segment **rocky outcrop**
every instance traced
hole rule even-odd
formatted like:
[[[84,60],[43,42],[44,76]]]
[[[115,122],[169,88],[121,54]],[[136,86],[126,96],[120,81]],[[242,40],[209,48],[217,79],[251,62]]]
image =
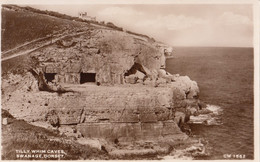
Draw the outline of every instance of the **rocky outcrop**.
[[[66,38],[66,40],[61,40],[50,46],[31,53],[31,56],[38,59],[40,66],[45,74],[52,74],[56,76],[49,80],[61,83],[70,83],[77,84],[81,83],[82,74],[90,73],[95,75],[94,82],[104,85],[124,84],[126,82],[134,82],[132,78],[126,77],[132,67],[138,64],[151,71],[160,69],[165,67],[165,55],[163,50],[156,47],[156,44],[137,39],[129,34],[122,32],[105,29],[94,29],[89,32],[76,37]],[[149,74],[148,78],[154,79]]]
[[[77,133],[74,138],[96,138],[118,143],[128,143],[148,141],[167,143],[173,143],[187,139],[190,133],[190,129],[185,125],[189,120],[192,113],[200,111],[200,104],[198,100],[199,89],[197,83],[186,76],[173,75],[165,71],[165,56],[171,54],[171,49],[157,42],[151,42],[140,39],[133,35],[123,32],[106,29],[93,29],[85,33],[72,37],[67,37],[41,49],[31,52],[29,57],[36,60],[38,66],[34,68],[23,76],[21,75],[16,75],[20,80],[12,91],[7,90],[12,87],[8,82],[9,78],[3,81],[4,85],[5,93],[2,98],[2,107],[10,112],[14,117],[34,123],[48,123],[54,127],[58,127],[60,131],[70,135],[75,133],[73,129],[75,128]],[[111,154],[121,154],[120,151],[111,150]],[[164,146],[161,150],[155,152],[164,152]],[[96,84],[84,84],[84,83],[92,82]]]
[[[221,115],[223,110],[218,106],[212,105],[206,105],[206,107],[202,109],[196,110],[198,109],[192,108],[188,108],[191,113],[190,118],[188,122],[188,123],[195,124],[215,125],[220,125],[222,124],[220,116]]]
[[[192,88],[197,84],[185,77],[175,77],[175,81],[158,87],[154,87],[138,85],[110,87],[102,86],[87,86],[80,89],[69,87],[74,91],[60,95],[58,93],[40,92],[31,92],[17,91],[10,96],[7,100],[3,101],[2,106],[17,118],[29,121],[47,121],[54,126],[63,125],[76,125],[81,133],[86,137],[97,137],[111,139],[111,140],[118,139],[122,141],[144,140],[162,138],[166,136],[174,136],[178,134],[184,135],[178,126],[179,122],[184,123],[185,121],[187,108],[193,104],[198,105],[196,100],[192,101],[190,100],[197,96],[197,91]],[[184,78],[186,82],[183,82]]]

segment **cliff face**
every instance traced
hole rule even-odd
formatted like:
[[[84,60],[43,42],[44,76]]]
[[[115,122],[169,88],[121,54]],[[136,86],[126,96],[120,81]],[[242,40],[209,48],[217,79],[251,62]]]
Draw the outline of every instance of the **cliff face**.
[[[32,56],[38,59],[40,65],[45,73],[50,73],[55,74],[55,81],[61,83],[66,83],[79,84],[81,81],[80,73],[84,74],[91,73],[95,75],[95,82],[104,85],[122,84],[126,82],[125,77],[126,75],[130,75],[136,71],[128,73],[131,68],[135,68],[136,63],[141,66],[137,70],[146,75],[148,74],[148,79],[156,78],[157,70],[165,67],[165,58],[163,49],[157,48],[155,43],[151,43],[141,39],[136,36],[130,34],[109,29],[95,29],[91,30],[89,29],[86,33],[75,37],[68,37],[49,46],[32,53],[31,56]]]
[[[15,117],[19,119],[23,119],[29,122],[47,122],[56,127],[67,125],[76,127],[85,138],[91,137],[102,138],[114,141],[125,142],[143,140],[179,140],[186,139],[187,135],[180,129],[181,125],[189,120],[190,109],[199,110],[199,105],[198,96],[199,90],[196,82],[191,80],[186,76],[172,75],[165,71],[165,56],[170,54],[172,49],[167,46],[140,36],[135,35],[120,31],[116,31],[108,28],[92,27],[85,28],[77,34],[69,34],[58,39],[53,40],[47,45],[36,48],[26,55],[27,59],[33,60],[34,65],[29,68],[25,69],[26,74],[20,75],[15,75],[8,73],[7,77],[2,78],[2,108],[7,110]]]
[[[33,88],[27,88],[37,85],[36,80],[29,82],[13,93],[6,94],[7,98],[3,98],[2,107],[7,110],[18,119],[23,119],[30,122],[46,121],[54,126],[63,125],[75,125],[84,137],[88,137],[105,138],[111,140],[117,139],[124,142],[131,141],[171,138],[173,140],[187,138],[177,125],[186,122],[188,107],[198,107],[197,100],[194,98],[197,90],[196,83],[188,79],[188,77],[176,77],[176,81],[162,86],[154,87],[143,85],[124,85],[113,87],[88,85],[69,87],[76,92],[70,92],[60,95],[56,93],[43,92]],[[33,79],[32,75],[29,79]],[[30,76],[29,72],[27,75]]]

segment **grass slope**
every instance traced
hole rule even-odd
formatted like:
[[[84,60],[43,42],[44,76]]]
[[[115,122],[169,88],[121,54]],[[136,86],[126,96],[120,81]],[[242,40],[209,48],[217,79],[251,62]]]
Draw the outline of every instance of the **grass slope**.
[[[99,27],[104,27],[119,31],[123,31],[123,28],[117,26],[110,22],[105,23],[104,21],[99,22],[97,21],[91,21],[80,19],[80,18],[67,15],[52,11],[45,10],[41,10],[30,7],[23,7],[15,5],[2,5],[2,48],[2,52],[13,48],[25,43],[45,37],[56,32],[61,32],[70,29],[74,29],[80,26],[85,25],[89,25]],[[128,33],[133,35],[140,36],[146,38],[150,41],[154,42],[154,39],[142,34],[136,33],[129,31],[125,31]]]
[[[1,50],[3,51],[11,49],[17,46],[33,40],[41,38],[54,33],[57,32],[62,32],[66,30],[73,30],[73,29],[81,27],[82,25],[86,25],[86,23],[79,22],[62,19],[42,14],[35,13],[23,10],[13,10],[2,8],[2,48]]]
[[[88,159],[107,159],[108,155],[104,152],[88,146],[79,144],[70,140],[72,142],[65,142],[68,141],[67,137],[58,135],[58,132],[53,131],[31,125],[22,120],[18,120],[14,118],[6,111],[2,109],[2,118],[6,118],[8,117],[11,122],[7,125],[2,125],[2,160],[17,160],[16,155],[16,150],[64,150],[67,155],[60,160],[65,160]],[[22,160],[36,159],[38,158],[25,158]],[[55,160],[55,158],[48,158],[47,160]],[[49,140],[51,139],[59,139],[57,140]],[[38,159],[41,160],[45,160],[47,159]]]

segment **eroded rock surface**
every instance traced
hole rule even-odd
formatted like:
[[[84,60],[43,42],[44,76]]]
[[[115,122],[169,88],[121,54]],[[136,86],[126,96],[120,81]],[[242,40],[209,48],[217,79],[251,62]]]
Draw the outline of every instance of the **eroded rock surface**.
[[[196,104],[197,100],[192,100],[185,94],[190,90],[189,86],[193,86],[193,82],[183,84],[180,76],[180,79],[170,84],[166,84],[162,87],[153,87],[141,85],[124,85],[113,87],[90,85],[83,85],[80,87],[69,87],[74,91],[60,95],[57,93],[53,93],[41,91],[28,91],[18,90],[2,102],[2,106],[17,118],[29,121],[47,121],[54,126],[61,125],[77,125],[78,129],[86,137],[122,138],[122,140],[132,140],[154,138],[163,137],[169,135],[182,134],[177,124],[184,121],[187,109],[189,105]],[[174,86],[176,84],[183,86]],[[193,94],[194,92],[189,92]]]
[[[150,70],[157,70],[165,67],[165,53],[161,48],[157,48],[154,44],[142,40],[123,32],[104,29],[95,29],[76,37],[70,37],[66,38],[66,41],[59,41],[50,46],[31,53],[31,56],[38,59],[40,67],[41,67],[48,81],[53,81],[61,83],[68,83],[79,84],[84,82],[83,75],[91,74],[95,75],[94,82],[106,85],[122,84],[126,82],[125,76],[134,65],[138,64]],[[147,78],[152,78],[151,73]]]
[[[138,141],[150,141],[168,143],[172,143],[184,140],[188,138],[184,123],[188,122],[190,115],[200,111],[200,107],[198,99],[199,89],[197,83],[193,81],[187,76],[180,76],[177,74],[171,74],[165,71],[165,56],[170,55],[171,49],[159,43],[146,41],[132,35],[122,32],[105,29],[93,29],[88,32],[74,37],[67,37],[48,46],[30,53],[29,57],[37,61],[37,65],[24,74],[20,75],[9,74],[9,77],[2,78],[2,108],[8,110],[14,117],[34,123],[48,123],[55,127],[59,127],[60,131],[70,136],[73,136],[73,128],[77,130],[74,137],[79,138],[94,138],[105,139],[109,141],[116,141],[120,143]],[[114,150],[113,154],[122,154]]]

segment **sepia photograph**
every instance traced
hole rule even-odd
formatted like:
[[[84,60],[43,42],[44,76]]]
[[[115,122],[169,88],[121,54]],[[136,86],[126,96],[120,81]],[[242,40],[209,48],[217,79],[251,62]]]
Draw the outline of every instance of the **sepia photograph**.
[[[145,2],[124,0],[92,1],[60,1],[56,3],[49,1],[23,1],[5,1],[1,5],[1,160],[8,160],[151,160],[170,161],[187,160],[241,160],[259,161],[259,14],[259,1],[188,1],[150,0]]]

